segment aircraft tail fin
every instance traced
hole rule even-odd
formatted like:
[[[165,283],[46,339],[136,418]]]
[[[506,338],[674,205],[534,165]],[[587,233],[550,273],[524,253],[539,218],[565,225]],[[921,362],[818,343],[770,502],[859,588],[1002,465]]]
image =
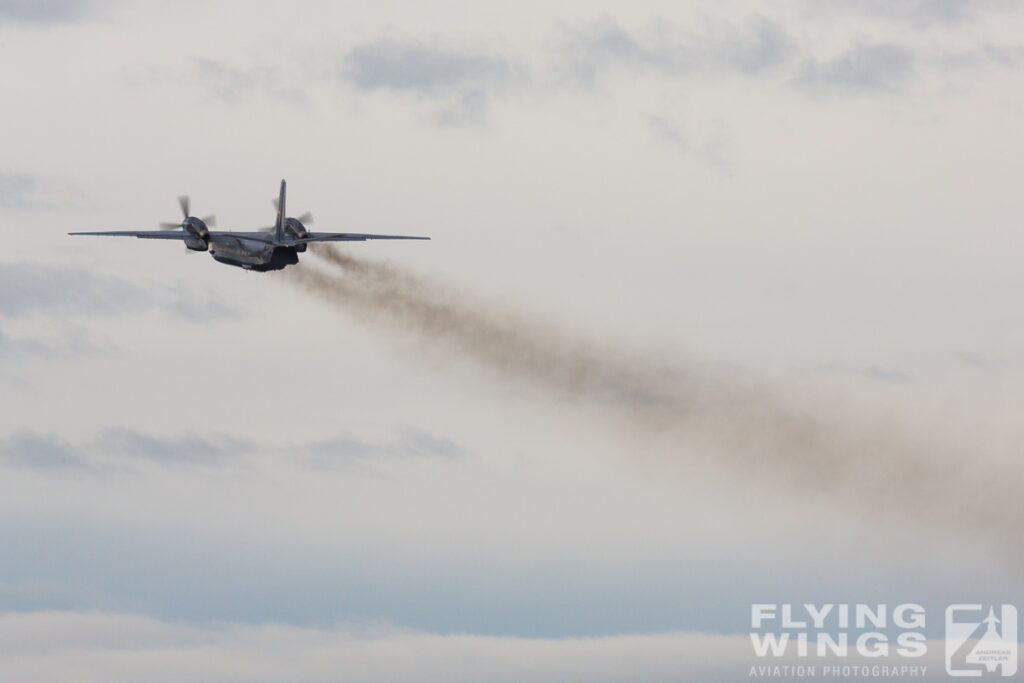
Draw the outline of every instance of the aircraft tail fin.
[[[275,241],[282,241],[284,237],[284,221],[286,217],[285,209],[286,191],[286,181],[282,179],[280,188],[280,192],[277,204],[277,216],[274,231],[274,237]]]

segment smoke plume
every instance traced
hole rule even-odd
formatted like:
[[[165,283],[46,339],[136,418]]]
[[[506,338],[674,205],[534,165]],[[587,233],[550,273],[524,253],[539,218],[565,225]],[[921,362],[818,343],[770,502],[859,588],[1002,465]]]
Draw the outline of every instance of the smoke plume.
[[[314,245],[314,253],[339,272],[334,275],[306,265],[284,272],[293,282],[366,323],[385,326],[419,337],[441,350],[475,361],[505,376],[533,383],[564,398],[604,408],[619,425],[650,437],[667,440],[668,445],[695,458],[704,453],[716,463],[765,480],[784,491],[820,493],[841,498],[864,513],[907,516],[921,523],[956,529],[993,540],[1016,557],[1023,555],[1019,529],[1024,517],[1016,501],[1022,474],[980,466],[976,453],[959,452],[948,444],[927,444],[911,438],[892,422],[861,419],[850,414],[822,415],[800,407],[763,388],[744,386],[695,368],[665,367],[604,349],[493,304],[482,304],[458,289],[389,264],[353,257],[329,245]]]

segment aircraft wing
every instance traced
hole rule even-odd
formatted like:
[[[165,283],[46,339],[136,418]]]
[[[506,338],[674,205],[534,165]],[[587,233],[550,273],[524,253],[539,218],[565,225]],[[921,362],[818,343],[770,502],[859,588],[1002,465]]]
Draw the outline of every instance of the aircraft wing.
[[[161,230],[159,231],[113,231],[91,232],[72,232],[67,234],[72,235],[111,236],[133,236],[138,238],[149,239],[180,240],[192,237],[190,233],[185,232],[181,230]]]
[[[321,241],[361,241],[379,239],[408,240],[430,240],[430,237],[368,234],[354,233],[320,233],[315,232],[308,233],[308,237],[299,239],[292,240],[291,244],[302,244]]]
[[[291,246],[320,241],[361,241],[377,239],[416,240],[429,240],[429,237],[348,233],[309,233],[307,238],[288,240],[283,243],[275,242],[270,234],[265,232],[230,232],[210,231],[208,240],[213,243],[233,242],[239,240],[255,241],[275,246]],[[73,232],[69,235],[110,236],[124,236],[148,239],[181,240],[196,237],[190,233],[180,230],[159,230],[157,231],[117,231]]]
[[[181,240],[195,238],[193,234],[180,230],[162,230],[158,231],[108,231],[86,232],[73,232],[68,235],[106,236],[124,236],[148,239]],[[230,242],[238,240],[249,240],[274,245],[274,241],[265,233],[255,232],[211,232],[209,234],[209,241],[213,243],[224,242]]]

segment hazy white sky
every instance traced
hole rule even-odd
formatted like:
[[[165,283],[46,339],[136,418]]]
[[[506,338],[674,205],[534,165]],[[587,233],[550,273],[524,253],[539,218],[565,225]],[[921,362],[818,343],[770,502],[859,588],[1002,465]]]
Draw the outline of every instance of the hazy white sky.
[[[51,679],[41,662],[81,671],[82,680],[163,680],[167,652],[189,651],[174,679],[250,679],[253,651],[278,652],[308,677],[492,678],[532,656],[531,677],[746,678],[751,602],[921,602],[940,615],[947,602],[1011,601],[1020,594],[1020,543],[995,530],[1020,520],[996,493],[1021,482],[1019,410],[1024,393],[1020,203],[1024,12],[1017,2],[906,2],[208,3],[0,0],[0,150],[0,221],[7,247],[0,262],[0,674]],[[881,422],[969,463],[960,471],[938,456],[928,467],[957,483],[950,509],[992,498],[992,524],[951,528],[943,513],[866,501],[863,488],[788,486],[789,465],[743,468],[705,442],[647,434],[600,405],[480,363],[456,348],[342,313],[278,275],[245,273],[166,243],[67,237],[68,230],[147,229],[177,217],[176,195],[190,193],[196,214],[217,213],[219,227],[247,229],[273,221],[270,199],[287,177],[291,212],[313,211],[318,229],[431,235],[432,242],[355,244],[347,250],[423,274],[485,311],[507,311],[628,360],[761,389],[842,428]],[[726,414],[718,431],[744,435],[752,425]],[[430,659],[424,668],[382,665],[401,657]],[[294,680],[278,663],[261,670],[268,680]],[[593,658],[592,668],[565,668],[566,657]],[[138,656],[105,657],[113,642]],[[137,626],[149,639],[122,641]],[[870,452],[864,470],[887,458]]]

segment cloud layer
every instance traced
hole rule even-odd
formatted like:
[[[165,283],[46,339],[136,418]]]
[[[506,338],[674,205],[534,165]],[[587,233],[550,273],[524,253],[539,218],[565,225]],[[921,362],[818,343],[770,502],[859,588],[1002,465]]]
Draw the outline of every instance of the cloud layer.
[[[459,125],[470,122],[479,122],[485,114],[492,97],[506,89],[515,78],[515,68],[501,55],[457,49],[443,45],[432,45],[413,40],[382,39],[353,47],[344,57],[341,78],[359,90],[368,93],[380,90],[413,95],[420,99],[432,102],[435,108],[431,116],[436,123],[444,125]]]
[[[204,681],[331,681],[355,679],[363,681],[562,681],[683,680],[748,681],[756,667],[786,667],[838,665],[856,670],[831,676],[829,680],[850,681],[868,677],[879,664],[915,667],[914,681],[947,681],[943,668],[942,641],[930,641],[922,658],[880,660],[863,658],[801,660],[795,657],[755,659],[746,635],[723,636],[686,632],[595,638],[533,639],[448,635],[392,628],[387,625],[344,625],[323,629],[305,629],[270,623],[253,626],[225,623],[208,626],[179,625],[134,615],[49,612],[28,615],[0,614],[0,648],[6,674],[20,681],[50,681],[74,673],[74,681],[134,680],[142,683]]]
[[[76,22],[95,15],[96,11],[105,3],[101,0],[0,0],[0,22],[5,20],[35,24],[56,24]]]
[[[71,318],[95,315],[124,316],[155,309],[165,311],[180,319],[201,322],[236,318],[241,312],[211,293],[182,283],[171,288],[149,289],[125,278],[90,270],[48,265],[44,263],[22,261],[11,263],[0,263],[0,287],[6,294],[0,302],[0,317],[17,318],[58,314]]]

